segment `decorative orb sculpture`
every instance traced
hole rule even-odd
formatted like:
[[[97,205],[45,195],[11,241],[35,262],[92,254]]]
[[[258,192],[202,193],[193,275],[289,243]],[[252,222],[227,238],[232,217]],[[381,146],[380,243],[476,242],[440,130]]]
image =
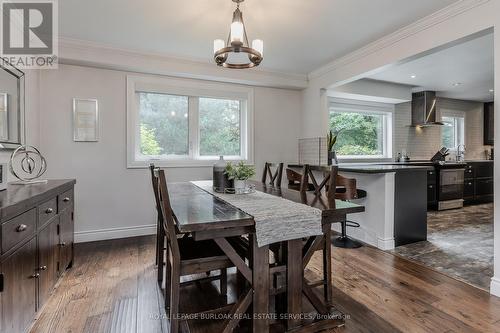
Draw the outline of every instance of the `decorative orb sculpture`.
[[[9,168],[11,172],[15,177],[24,182],[32,182],[43,175],[47,168],[47,164],[45,159],[37,148],[33,146],[27,145],[23,145],[19,147],[12,153],[9,164]]]

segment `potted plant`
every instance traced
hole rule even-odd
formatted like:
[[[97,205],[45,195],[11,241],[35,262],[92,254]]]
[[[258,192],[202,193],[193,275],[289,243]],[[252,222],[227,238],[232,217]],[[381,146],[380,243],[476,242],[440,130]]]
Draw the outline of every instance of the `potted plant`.
[[[334,134],[331,129],[327,135],[327,140],[328,160],[328,165],[332,165],[334,160],[336,165],[337,163],[338,165],[338,161],[336,153],[334,149],[335,143],[336,145],[338,133]]]
[[[253,166],[245,165],[243,161],[241,161],[236,165],[234,165],[230,162],[226,165],[225,172],[230,180],[234,180],[234,187],[237,194],[241,192],[247,187],[246,181],[255,175],[255,169]]]

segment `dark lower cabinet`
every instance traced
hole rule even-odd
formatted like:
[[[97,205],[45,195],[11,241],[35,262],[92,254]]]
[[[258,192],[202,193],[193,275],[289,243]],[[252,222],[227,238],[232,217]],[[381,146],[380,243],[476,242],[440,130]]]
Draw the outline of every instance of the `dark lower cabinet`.
[[[74,216],[73,192],[74,180],[51,180],[43,184],[8,187],[6,191],[0,192],[0,333],[24,333],[32,322],[36,313],[48,300],[58,279],[67,267],[73,264],[73,246]]]
[[[474,200],[475,186],[475,180],[473,179],[465,179],[464,184],[464,199],[465,201],[469,201]]]
[[[38,240],[39,258],[38,271],[40,275],[38,282],[38,308],[46,302],[58,279],[58,269],[59,253],[58,248],[59,240],[58,229],[59,217],[55,217],[49,224],[45,226],[43,230],[39,232]]]
[[[464,204],[474,204],[492,202],[493,200],[493,168],[494,164],[493,161],[472,161],[467,163],[465,171],[464,188]]]
[[[61,269],[63,270],[71,266],[73,259],[73,252],[74,244],[73,237],[74,231],[73,210],[67,209],[60,214],[60,223],[59,221],[60,229],[60,253],[61,257],[60,259]]]
[[[3,285],[2,298],[2,333],[9,333],[23,332],[30,323],[35,314],[36,308],[36,304],[35,300],[36,292],[37,275],[36,268],[36,239],[34,238],[23,245],[5,260],[2,262]]]

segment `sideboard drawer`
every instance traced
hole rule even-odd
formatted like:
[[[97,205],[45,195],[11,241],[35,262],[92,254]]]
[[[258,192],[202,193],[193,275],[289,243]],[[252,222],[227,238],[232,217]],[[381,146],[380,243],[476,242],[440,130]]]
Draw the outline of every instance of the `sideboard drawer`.
[[[74,197],[73,194],[73,189],[72,189],[63,193],[58,196],[58,208],[59,212],[61,212],[65,209],[72,206],[73,204]]]
[[[2,255],[8,251],[14,247],[14,246],[22,241],[27,239],[35,234],[36,228],[36,209],[34,208],[12,219],[1,225],[2,245]]]
[[[55,196],[54,198],[39,205],[38,208],[38,227],[41,228],[48,221],[52,218],[57,215],[57,199]]]

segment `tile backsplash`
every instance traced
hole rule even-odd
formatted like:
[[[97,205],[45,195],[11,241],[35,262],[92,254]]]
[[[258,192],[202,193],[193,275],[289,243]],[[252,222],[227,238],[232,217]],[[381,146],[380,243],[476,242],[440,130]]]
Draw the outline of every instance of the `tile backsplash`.
[[[422,128],[409,127],[411,120],[411,102],[395,105],[394,126],[394,135],[393,154],[395,159],[399,151],[406,150],[412,160],[422,159],[426,160],[431,158],[437,150],[441,149],[441,136],[442,126],[437,126]],[[480,102],[475,102],[452,99],[439,98],[437,104],[438,118],[442,110],[446,110],[449,112],[463,112],[465,115],[465,131],[466,159],[486,159],[485,151],[491,148],[483,144],[483,114],[484,104]]]

